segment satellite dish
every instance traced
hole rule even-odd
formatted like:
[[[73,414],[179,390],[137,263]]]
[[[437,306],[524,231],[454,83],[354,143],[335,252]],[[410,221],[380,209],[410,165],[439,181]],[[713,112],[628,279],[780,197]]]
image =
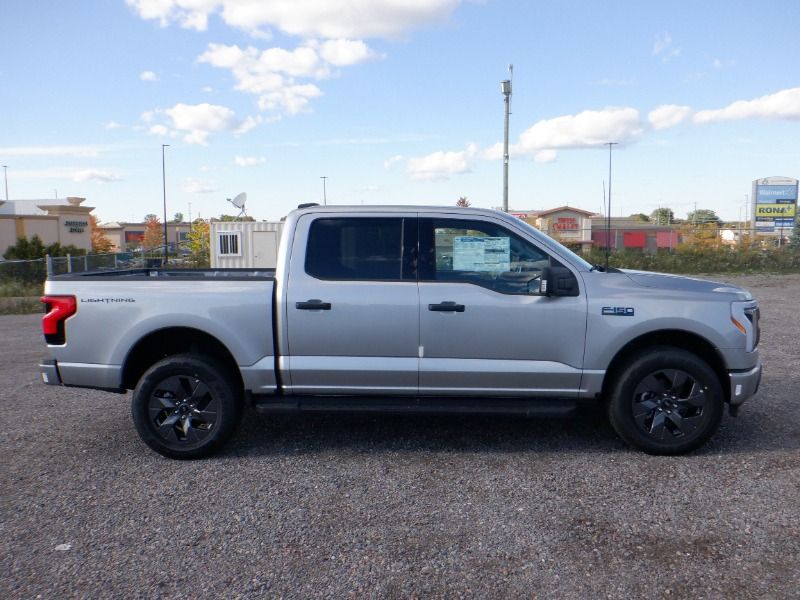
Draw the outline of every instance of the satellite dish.
[[[228,199],[226,200],[240,210],[239,215],[237,215],[237,219],[243,217],[241,216],[246,216],[246,211],[245,207],[247,196],[245,192],[239,194],[232,199]]]

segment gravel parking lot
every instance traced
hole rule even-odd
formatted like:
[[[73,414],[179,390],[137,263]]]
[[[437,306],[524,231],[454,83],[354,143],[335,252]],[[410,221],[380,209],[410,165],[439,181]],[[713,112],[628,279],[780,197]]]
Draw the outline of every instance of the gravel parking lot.
[[[129,397],[84,390],[47,387],[38,382],[37,361],[45,353],[37,315],[0,317],[0,447],[1,451],[0,598],[125,597],[565,597],[800,598],[800,428],[798,355],[800,351],[800,276],[749,276],[723,279],[750,288],[761,302],[765,374],[759,395],[744,406],[738,418],[725,417],[721,430],[708,446],[685,458],[652,457],[626,448],[596,413],[572,421],[465,418],[328,416],[277,418],[248,414],[242,430],[223,454],[204,461],[176,462],[155,455],[138,440],[130,418]]]

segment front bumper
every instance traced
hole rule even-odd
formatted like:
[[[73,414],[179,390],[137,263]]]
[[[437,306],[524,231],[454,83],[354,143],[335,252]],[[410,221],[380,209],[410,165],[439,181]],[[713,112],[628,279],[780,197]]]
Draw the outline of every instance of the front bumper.
[[[757,393],[760,384],[762,373],[762,366],[760,362],[750,370],[733,372],[729,372],[730,382],[730,406],[737,407]]]

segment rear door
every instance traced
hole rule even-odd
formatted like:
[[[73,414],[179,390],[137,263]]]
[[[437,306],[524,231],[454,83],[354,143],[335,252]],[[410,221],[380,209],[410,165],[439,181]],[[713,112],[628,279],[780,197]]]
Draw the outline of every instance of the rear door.
[[[575,397],[580,387],[585,341],[587,303],[584,290],[576,297],[548,297],[530,294],[538,288],[539,276],[544,266],[564,266],[532,241],[510,230],[501,220],[454,218],[450,215],[420,219],[420,395],[458,395]]]
[[[303,215],[298,221],[289,267],[286,309],[288,356],[283,359],[282,371],[288,374],[287,391],[297,394],[381,394],[416,395],[418,386],[419,304],[416,276],[417,229],[416,214],[351,214],[320,213]]]

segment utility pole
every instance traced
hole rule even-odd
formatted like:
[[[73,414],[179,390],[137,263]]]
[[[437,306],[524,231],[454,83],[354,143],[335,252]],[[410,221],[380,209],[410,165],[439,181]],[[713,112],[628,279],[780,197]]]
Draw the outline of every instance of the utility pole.
[[[512,89],[513,65],[509,65],[510,78],[501,82],[501,92],[504,96],[504,143],[503,166],[503,211],[507,213],[509,208],[508,203],[508,180],[509,158],[509,128],[510,100],[512,93]]]
[[[328,177],[326,176],[322,176],[320,177],[323,181],[323,205],[325,206],[327,205],[326,188],[326,181]]]
[[[168,259],[168,246],[167,219],[166,196],[165,173],[165,147],[169,147],[169,144],[162,144],[162,174],[163,196],[164,227],[164,266],[166,266]]]
[[[7,165],[2,165],[4,169],[5,185],[5,198],[7,202],[9,199],[8,189],[7,176]]]
[[[610,250],[611,216],[612,181],[611,177],[612,171],[612,151],[613,145],[617,145],[617,142],[608,142],[604,145],[607,145],[609,149],[609,163],[608,168],[609,172],[608,177],[608,203],[607,207],[606,248],[605,264],[606,272],[608,271],[608,267]]]

